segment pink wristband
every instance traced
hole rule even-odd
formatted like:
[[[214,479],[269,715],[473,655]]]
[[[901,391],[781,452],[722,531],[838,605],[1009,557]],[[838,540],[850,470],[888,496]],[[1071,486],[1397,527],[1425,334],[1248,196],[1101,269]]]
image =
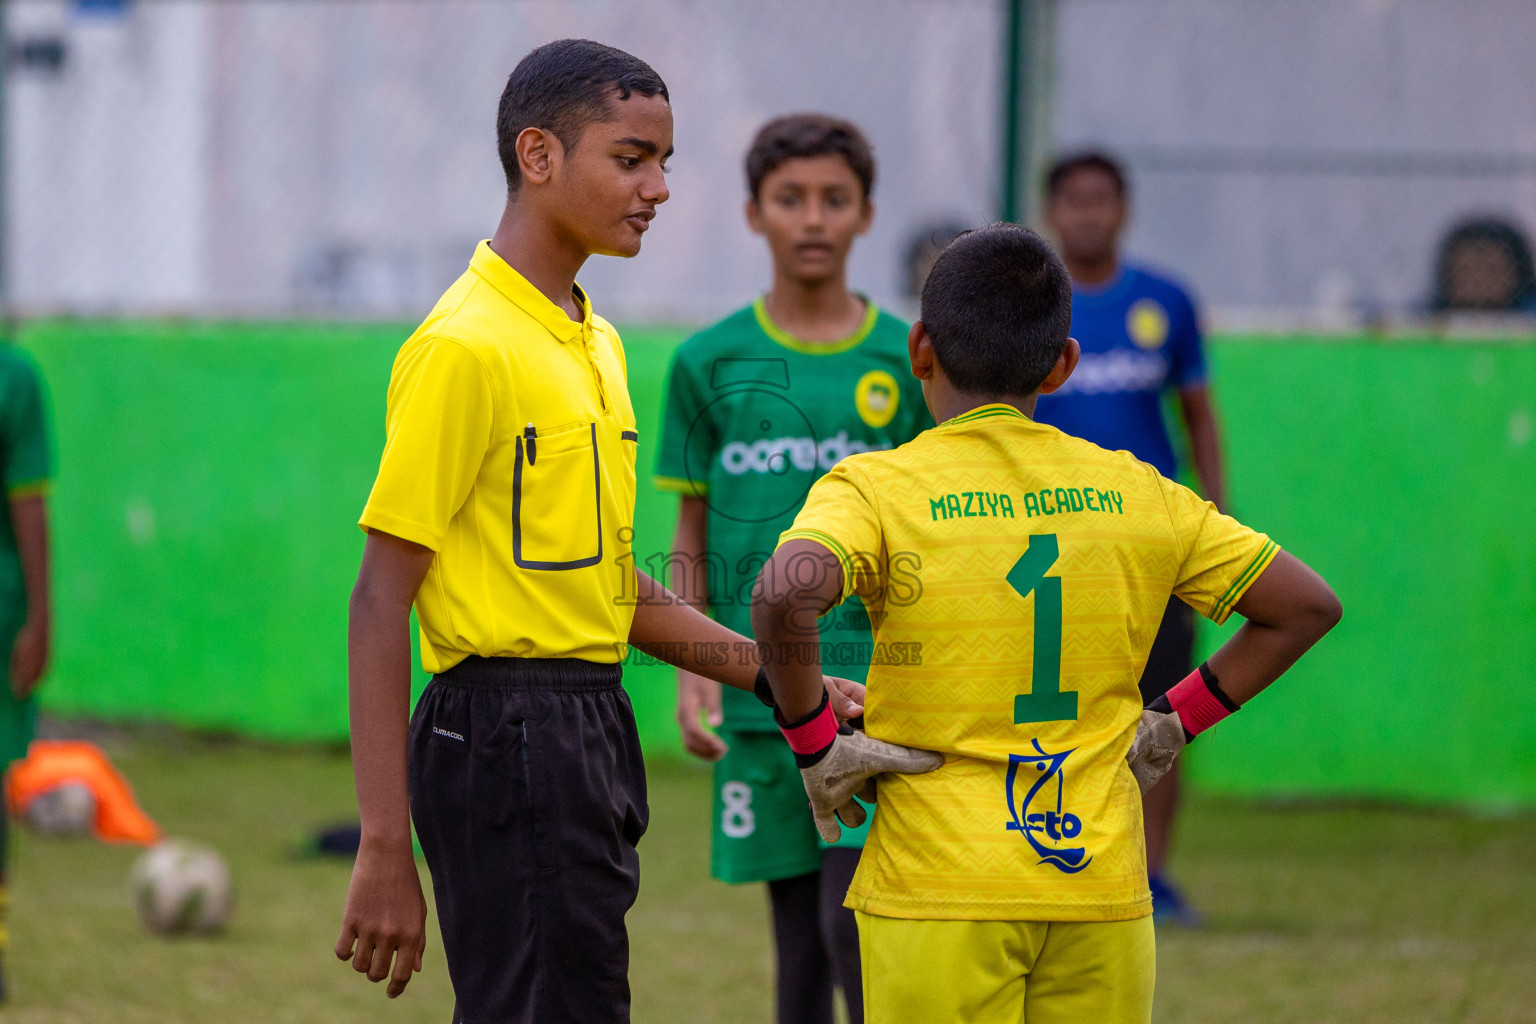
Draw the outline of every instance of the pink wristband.
[[[782,732],[794,753],[802,755],[819,754],[832,743],[838,732],[838,724],[829,702],[824,699],[821,710],[812,718],[803,724],[791,727],[780,727]]]
[[[1232,712],[1212,690],[1198,668],[1166,692],[1170,707],[1178,714],[1181,724],[1192,736],[1197,735],[1229,716]]]

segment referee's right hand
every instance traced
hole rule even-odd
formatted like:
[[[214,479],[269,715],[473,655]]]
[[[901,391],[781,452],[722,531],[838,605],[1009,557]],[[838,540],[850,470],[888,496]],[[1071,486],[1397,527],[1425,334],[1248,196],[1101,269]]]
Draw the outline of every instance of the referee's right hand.
[[[339,960],[351,960],[353,969],[375,983],[390,978],[387,995],[393,999],[403,992],[413,972],[420,972],[425,944],[426,906],[410,842],[383,847],[365,837],[357,856],[348,891],[341,931],[334,951]]]

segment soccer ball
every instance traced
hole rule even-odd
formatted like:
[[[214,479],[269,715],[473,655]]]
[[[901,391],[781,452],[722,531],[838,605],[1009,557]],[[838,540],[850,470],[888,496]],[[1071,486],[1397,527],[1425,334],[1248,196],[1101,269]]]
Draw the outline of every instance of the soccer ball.
[[[130,894],[142,924],[151,932],[162,935],[207,934],[219,931],[227,924],[232,906],[232,892],[228,868],[221,857],[211,849],[172,839],[160,843],[140,857],[130,873]]]
[[[26,805],[25,820],[32,829],[42,835],[61,837],[74,837],[90,835],[94,824],[97,804],[93,791],[85,784],[78,782],[67,782],[35,795]]]

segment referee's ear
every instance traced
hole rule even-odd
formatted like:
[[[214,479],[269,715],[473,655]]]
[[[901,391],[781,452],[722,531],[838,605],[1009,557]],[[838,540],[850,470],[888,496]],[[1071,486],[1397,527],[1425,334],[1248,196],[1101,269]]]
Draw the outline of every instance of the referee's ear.
[[[1079,343],[1074,339],[1069,337],[1056,363],[1038,389],[1040,394],[1047,394],[1057,390],[1068,380],[1079,361],[1081,352]]]
[[[563,155],[563,147],[558,138],[552,133],[536,127],[527,127],[520,132],[515,142],[515,149],[521,174],[525,182],[538,185],[548,182],[552,173],[552,162]]]

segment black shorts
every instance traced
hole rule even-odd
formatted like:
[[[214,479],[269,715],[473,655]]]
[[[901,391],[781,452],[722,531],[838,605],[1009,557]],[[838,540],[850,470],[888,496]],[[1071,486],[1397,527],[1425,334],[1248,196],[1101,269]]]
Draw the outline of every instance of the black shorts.
[[[471,658],[434,678],[418,702],[410,729],[409,780],[412,817],[430,870],[446,959],[457,1002],[454,1024],[597,1024],[629,1021],[628,946],[625,917],[638,891],[637,844],[649,821],[644,767],[630,701],[620,685],[621,666],[574,659]]]
[[[1195,625],[1193,610],[1177,597],[1170,598],[1139,684],[1144,706],[1165,693],[1189,674],[1194,668]]]

